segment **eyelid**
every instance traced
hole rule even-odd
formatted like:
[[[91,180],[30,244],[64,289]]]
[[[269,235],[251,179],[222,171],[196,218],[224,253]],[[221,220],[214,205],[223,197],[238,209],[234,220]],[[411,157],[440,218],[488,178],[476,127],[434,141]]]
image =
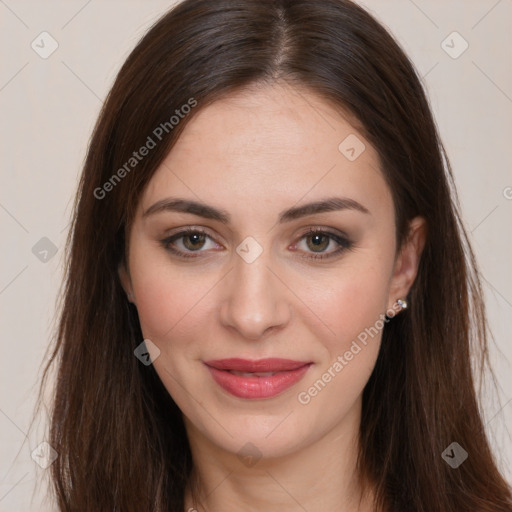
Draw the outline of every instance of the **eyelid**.
[[[309,234],[320,233],[343,239],[350,240],[350,238],[348,234],[338,229],[334,228],[312,225],[314,226],[309,226],[305,227],[303,232],[296,237],[299,239]]]
[[[218,236],[217,234],[214,235],[209,228],[199,225],[185,225],[187,226],[182,226],[175,228],[165,230],[165,237],[168,238],[178,234],[182,234],[184,232],[200,232],[206,234],[211,237]]]

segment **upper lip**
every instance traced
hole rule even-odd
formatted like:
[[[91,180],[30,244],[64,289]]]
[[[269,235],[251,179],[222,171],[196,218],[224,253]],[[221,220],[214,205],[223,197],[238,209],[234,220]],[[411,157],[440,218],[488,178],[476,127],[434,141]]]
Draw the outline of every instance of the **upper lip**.
[[[255,360],[249,360],[238,358],[228,358],[230,359],[225,359],[205,361],[205,365],[221,370],[228,370],[255,373],[258,372],[268,372],[291,371],[309,364],[311,363],[307,361],[300,361],[278,358],[270,358]]]

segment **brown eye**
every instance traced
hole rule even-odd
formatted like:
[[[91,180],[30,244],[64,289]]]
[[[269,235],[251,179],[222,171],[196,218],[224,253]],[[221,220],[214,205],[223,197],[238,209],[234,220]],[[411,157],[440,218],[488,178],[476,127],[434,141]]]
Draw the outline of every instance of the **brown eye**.
[[[323,252],[329,245],[331,238],[323,234],[319,233],[315,233],[306,237],[308,247],[315,252],[316,251]]]
[[[161,241],[162,246],[168,251],[180,257],[187,258],[192,258],[199,257],[202,253],[206,253],[208,249],[218,249],[222,247],[215,243],[210,235],[200,229],[186,229],[171,236]]]
[[[354,244],[347,238],[339,233],[334,233],[319,229],[311,229],[304,234],[296,244],[294,244],[294,249],[298,249],[305,254],[300,257],[307,259],[324,259],[338,256],[346,250],[351,248]]]
[[[199,233],[193,233],[183,236],[182,235],[183,240],[183,244],[185,248],[192,251],[200,249],[205,245],[206,235]]]

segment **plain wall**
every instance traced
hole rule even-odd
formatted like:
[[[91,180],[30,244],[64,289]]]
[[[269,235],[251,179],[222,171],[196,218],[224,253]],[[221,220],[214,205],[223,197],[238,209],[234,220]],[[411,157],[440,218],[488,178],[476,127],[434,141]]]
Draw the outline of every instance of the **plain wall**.
[[[0,2],[0,28],[2,63],[0,71],[1,157],[0,221],[2,237],[2,265],[0,275],[0,298],[2,343],[0,409],[0,510],[7,512],[56,510],[43,502],[44,486],[37,484],[46,474],[31,458],[31,451],[44,440],[44,423],[27,436],[42,363],[52,330],[55,304],[62,273],[62,258],[71,204],[93,124],[120,65],[145,31],[173,2],[164,1],[33,1],[7,0]],[[364,0],[364,4],[391,30],[418,68],[426,86],[439,129],[454,170],[465,222],[479,261],[491,327],[497,343],[490,350],[501,392],[501,404],[489,398],[483,401],[488,429],[506,477],[512,482],[512,441],[504,426],[512,423],[512,374],[511,369],[512,291],[511,252],[512,169],[512,80],[511,37],[512,3],[508,0],[458,0],[446,1],[404,0]],[[49,38],[42,44],[40,34],[46,30],[58,43],[58,49],[45,60],[30,47],[34,39],[40,51],[51,49]],[[465,47],[464,39],[469,46],[458,58],[452,58]],[[455,30],[463,37],[449,36]]]

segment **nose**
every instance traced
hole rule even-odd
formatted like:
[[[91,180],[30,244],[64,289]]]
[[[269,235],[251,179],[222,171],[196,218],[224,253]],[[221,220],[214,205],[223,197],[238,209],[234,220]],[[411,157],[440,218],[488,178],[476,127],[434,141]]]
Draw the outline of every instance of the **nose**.
[[[236,330],[241,337],[250,340],[259,340],[269,333],[281,329],[287,325],[291,316],[291,305],[288,300],[288,290],[264,252],[254,261],[250,264],[236,254],[234,261],[234,266],[225,281],[224,294],[220,310],[221,322],[225,327]]]

